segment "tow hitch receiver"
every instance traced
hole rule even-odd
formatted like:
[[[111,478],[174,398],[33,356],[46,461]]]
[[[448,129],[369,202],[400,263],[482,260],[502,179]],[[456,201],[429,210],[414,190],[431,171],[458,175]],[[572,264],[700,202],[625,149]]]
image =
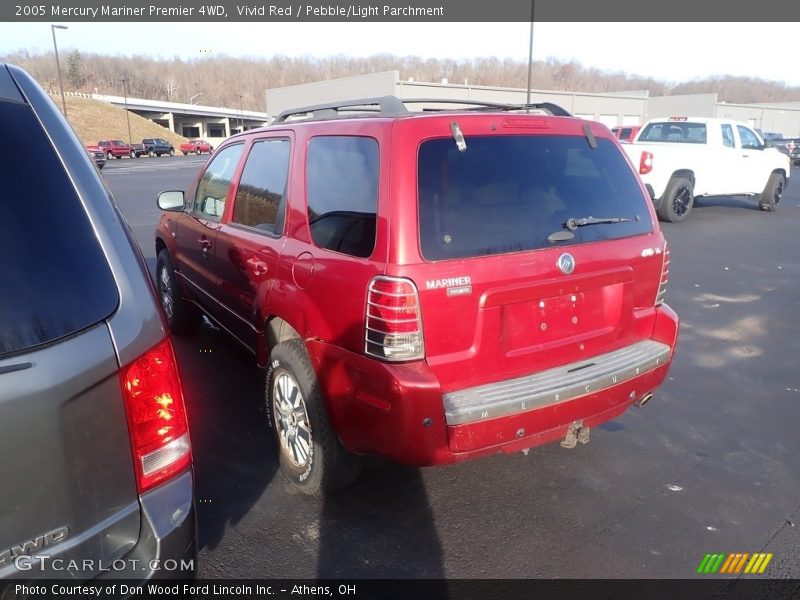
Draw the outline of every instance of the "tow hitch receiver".
[[[583,427],[583,421],[579,420],[570,424],[565,439],[560,442],[560,445],[564,448],[571,449],[575,447],[577,443],[586,444],[590,441],[590,427]]]

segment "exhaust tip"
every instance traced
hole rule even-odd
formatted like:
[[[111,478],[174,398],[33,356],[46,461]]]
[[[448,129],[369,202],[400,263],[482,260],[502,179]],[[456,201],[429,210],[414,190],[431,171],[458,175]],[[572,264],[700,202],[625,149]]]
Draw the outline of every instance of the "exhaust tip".
[[[644,406],[652,399],[653,395],[652,393],[647,393],[637,401],[636,400],[635,405],[638,407],[642,407]]]

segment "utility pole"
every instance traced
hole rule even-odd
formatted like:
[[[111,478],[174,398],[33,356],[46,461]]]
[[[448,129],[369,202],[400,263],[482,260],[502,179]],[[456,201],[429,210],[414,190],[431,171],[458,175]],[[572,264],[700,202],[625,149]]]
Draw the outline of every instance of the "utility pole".
[[[131,132],[129,115],[127,97],[127,84],[129,80],[128,78],[121,78],[120,80],[123,84],[124,95],[125,101],[125,109],[127,124],[129,145],[132,144],[132,137]]]
[[[530,105],[531,101],[532,72],[533,64],[533,45],[534,23],[534,6],[535,0],[531,0],[531,16],[530,25],[529,48],[528,74],[527,83],[527,90],[526,105]],[[526,106],[526,112],[530,112],[529,106]]]
[[[66,119],[67,114],[64,90],[59,58],[56,40],[55,29],[61,29],[65,30],[69,27],[61,25],[51,25],[51,29],[53,40],[56,63],[61,97],[62,101],[63,113]]]

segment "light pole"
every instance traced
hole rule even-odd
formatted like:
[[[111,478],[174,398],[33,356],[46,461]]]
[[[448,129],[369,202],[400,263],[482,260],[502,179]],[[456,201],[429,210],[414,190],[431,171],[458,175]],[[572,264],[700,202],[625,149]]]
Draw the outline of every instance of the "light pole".
[[[194,95],[189,98],[189,104],[192,105],[195,98],[201,95],[203,95],[203,92],[200,92]]]
[[[530,28],[529,53],[527,87],[526,112],[531,112],[529,107],[531,100],[532,71],[533,65],[533,45],[534,23],[534,4],[535,0],[531,0],[531,15]]]
[[[129,145],[132,144],[132,137],[131,132],[129,115],[127,97],[127,84],[129,80],[128,78],[121,78],[120,80],[123,84],[124,95],[125,101],[125,109],[129,139]]]
[[[65,30],[69,27],[61,25],[51,25],[51,29],[53,40],[55,56],[57,67],[58,76],[61,98],[62,96],[62,101],[63,113],[66,119],[67,113],[63,83],[61,71],[56,40],[55,29],[61,29]]]

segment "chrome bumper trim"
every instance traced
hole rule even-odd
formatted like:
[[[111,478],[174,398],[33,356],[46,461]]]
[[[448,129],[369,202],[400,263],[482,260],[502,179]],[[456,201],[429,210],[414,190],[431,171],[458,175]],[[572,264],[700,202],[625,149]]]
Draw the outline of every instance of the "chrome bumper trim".
[[[461,425],[528,411],[563,402],[610,387],[648,372],[668,362],[670,358],[670,346],[651,340],[646,340],[615,351],[527,376],[448,393],[443,396],[447,425]]]

